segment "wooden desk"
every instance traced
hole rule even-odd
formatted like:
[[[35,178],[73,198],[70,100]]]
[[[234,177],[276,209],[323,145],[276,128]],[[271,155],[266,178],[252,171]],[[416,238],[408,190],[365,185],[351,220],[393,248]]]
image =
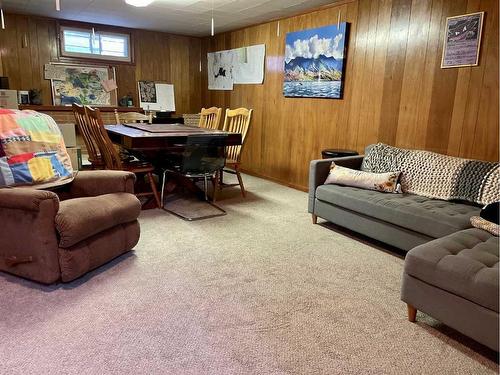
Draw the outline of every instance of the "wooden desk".
[[[165,151],[171,149],[178,149],[186,144],[188,135],[213,134],[227,134],[226,145],[230,146],[235,145],[241,145],[242,141],[241,134],[187,126],[179,124],[132,124],[130,125],[106,125],[105,127],[110,137],[113,142],[120,145],[129,150],[143,152]]]

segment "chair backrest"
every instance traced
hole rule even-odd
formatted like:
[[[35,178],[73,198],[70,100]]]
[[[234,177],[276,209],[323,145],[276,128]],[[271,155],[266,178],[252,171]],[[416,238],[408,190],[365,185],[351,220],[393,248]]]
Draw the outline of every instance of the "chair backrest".
[[[197,127],[200,123],[201,114],[199,113],[195,114],[182,114],[184,125],[189,126]]]
[[[115,109],[114,114],[115,112],[115,116],[116,124],[138,123],[147,123],[151,124],[152,122],[152,114],[150,111],[149,115],[144,114],[136,112],[129,112],[119,113],[117,109]]]
[[[232,110],[227,108],[226,112],[223,130],[230,132],[242,133],[242,145],[236,146],[230,146],[226,148],[226,157],[233,161],[239,162],[241,157],[241,152],[244,145],[250,124],[253,110],[244,108],[240,108]]]
[[[97,107],[94,109],[88,106],[85,106],[85,111],[88,121],[93,138],[98,146],[106,169],[117,170],[122,170],[123,167],[119,153],[113,144],[104,126],[100,111]]]
[[[86,149],[89,157],[89,161],[93,164],[99,164],[101,161],[101,157],[99,153],[99,149],[92,134],[91,130],[88,123],[88,119],[86,113],[85,108],[81,105],[74,103],[72,105],[73,114],[74,114],[77,126],[83,138]]]
[[[184,150],[181,168],[181,172],[185,174],[197,174],[212,173],[223,168],[225,164],[225,148],[227,135],[223,134],[214,134],[210,135],[205,134],[201,135],[188,135],[186,145]]]
[[[222,112],[222,108],[212,107],[207,109],[202,108],[200,115],[199,127],[211,129],[219,129],[220,121]]]

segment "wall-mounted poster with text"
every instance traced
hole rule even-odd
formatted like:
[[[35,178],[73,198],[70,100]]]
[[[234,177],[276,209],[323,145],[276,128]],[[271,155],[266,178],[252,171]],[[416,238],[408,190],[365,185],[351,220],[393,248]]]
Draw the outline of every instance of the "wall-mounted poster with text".
[[[469,14],[451,17],[447,17],[441,68],[447,68],[469,66],[474,66],[478,65],[482,28],[483,24],[484,12],[478,12]]]

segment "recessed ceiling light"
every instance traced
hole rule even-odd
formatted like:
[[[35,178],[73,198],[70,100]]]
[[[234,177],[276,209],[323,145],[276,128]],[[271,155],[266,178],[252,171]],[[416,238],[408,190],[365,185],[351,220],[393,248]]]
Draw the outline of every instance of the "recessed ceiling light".
[[[151,4],[154,0],[125,0],[126,3],[133,6],[138,7],[145,7]]]

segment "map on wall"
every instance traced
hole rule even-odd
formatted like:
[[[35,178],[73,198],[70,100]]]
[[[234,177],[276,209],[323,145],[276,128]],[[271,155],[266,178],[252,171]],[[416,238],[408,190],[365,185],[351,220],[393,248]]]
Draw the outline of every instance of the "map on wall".
[[[214,52],[207,54],[208,64],[208,86],[209,90],[233,90],[233,84],[262,84],[264,79],[265,45],[263,44],[251,46],[228,50]]]
[[[69,105],[76,103],[84,105],[103,106],[115,106],[117,101],[116,94],[116,90],[107,91],[106,86],[107,82],[114,79],[114,69],[106,66],[93,66],[54,64],[47,64],[45,67],[45,78],[51,79],[53,102],[54,105]]]

